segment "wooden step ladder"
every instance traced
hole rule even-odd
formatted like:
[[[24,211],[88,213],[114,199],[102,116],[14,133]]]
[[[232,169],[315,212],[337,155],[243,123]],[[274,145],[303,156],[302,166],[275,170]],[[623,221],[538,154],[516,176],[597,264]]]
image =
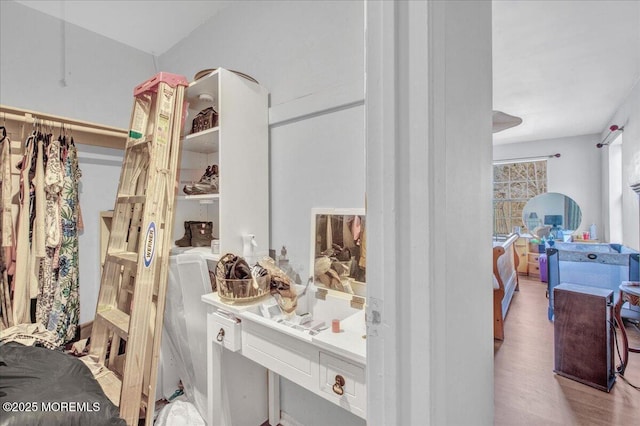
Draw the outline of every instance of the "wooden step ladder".
[[[120,407],[120,416],[130,425],[138,425],[141,409],[146,409],[146,425],[152,425],[155,397],[156,374],[161,338],[173,221],[176,180],[180,149],[180,137],[183,124],[184,94],[187,81],[184,77],[166,73],[160,73],[134,89],[134,103],[129,134],[126,144],[112,224],[102,275],[97,308],[92,330],[89,358],[100,367],[95,376],[109,398]]]

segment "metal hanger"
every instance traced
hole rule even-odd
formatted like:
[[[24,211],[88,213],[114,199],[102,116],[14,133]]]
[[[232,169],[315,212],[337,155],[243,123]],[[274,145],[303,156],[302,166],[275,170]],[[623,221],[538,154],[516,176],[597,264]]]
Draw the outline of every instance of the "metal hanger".
[[[0,141],[4,141],[4,138],[5,140],[7,134],[5,124],[6,126],[6,113],[3,113],[3,122],[1,126],[0,124],[0,129],[2,133],[2,135]]]

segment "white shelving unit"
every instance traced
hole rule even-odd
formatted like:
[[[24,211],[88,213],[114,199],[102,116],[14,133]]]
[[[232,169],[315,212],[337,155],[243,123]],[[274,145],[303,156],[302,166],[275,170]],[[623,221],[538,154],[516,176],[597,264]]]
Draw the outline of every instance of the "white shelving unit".
[[[219,126],[214,127],[194,134],[189,134],[184,137],[183,143],[183,147],[189,151],[207,154],[217,153],[219,149]]]
[[[210,74],[191,83],[187,90],[188,113],[185,123],[185,133],[182,142],[181,170],[174,229],[174,241],[182,237],[184,232],[184,221],[211,221],[214,225],[214,236],[220,240],[220,254],[231,252],[242,255],[242,235],[254,234],[258,243],[258,253],[267,253],[269,244],[269,204],[268,133],[268,93],[263,87],[227,69],[219,68]],[[207,167],[214,164],[219,165],[219,194],[187,195],[182,191],[185,185],[199,180]],[[211,106],[219,113],[218,126],[190,135],[192,120],[199,112]]]
[[[219,200],[220,196],[219,194],[200,194],[196,195],[179,195],[178,198],[180,200],[196,200],[200,201],[201,204],[210,204],[218,200]]]

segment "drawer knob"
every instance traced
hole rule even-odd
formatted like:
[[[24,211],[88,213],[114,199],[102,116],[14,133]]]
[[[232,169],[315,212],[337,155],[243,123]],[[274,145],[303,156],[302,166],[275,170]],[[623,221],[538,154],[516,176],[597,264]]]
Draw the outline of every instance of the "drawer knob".
[[[225,332],[223,328],[220,328],[219,333],[217,335],[216,339],[218,342],[222,342],[225,335]]]
[[[344,391],[343,387],[345,384],[345,379],[340,375],[336,375],[335,380],[335,382],[333,386],[333,391],[338,395],[343,395]]]

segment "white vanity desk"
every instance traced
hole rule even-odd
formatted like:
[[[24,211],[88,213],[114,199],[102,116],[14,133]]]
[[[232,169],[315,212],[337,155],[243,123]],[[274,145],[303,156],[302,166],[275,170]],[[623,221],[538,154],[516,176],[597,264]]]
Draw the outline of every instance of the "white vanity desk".
[[[269,423],[274,426],[280,422],[279,375],[334,403],[364,419],[366,415],[366,390],[365,377],[366,355],[366,331],[364,309],[351,307],[351,295],[329,292],[323,301],[317,298],[315,289],[312,285],[307,293],[299,300],[297,313],[312,312],[315,320],[325,321],[327,328],[314,335],[277,322],[260,314],[260,306],[271,296],[252,303],[229,305],[220,300],[217,293],[202,295],[202,301],[208,305],[207,324],[207,341],[208,425],[254,424],[259,425],[264,421],[258,408],[255,419],[245,417],[241,420],[233,416],[246,415],[251,401],[262,406],[267,395]],[[268,383],[247,376],[247,369],[238,365],[234,357],[245,357],[268,370]],[[238,382],[242,385],[240,395],[232,395],[224,380],[234,381],[233,389],[238,389]],[[332,319],[341,319],[341,332],[333,333],[331,327]]]

